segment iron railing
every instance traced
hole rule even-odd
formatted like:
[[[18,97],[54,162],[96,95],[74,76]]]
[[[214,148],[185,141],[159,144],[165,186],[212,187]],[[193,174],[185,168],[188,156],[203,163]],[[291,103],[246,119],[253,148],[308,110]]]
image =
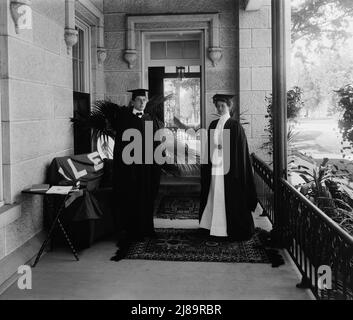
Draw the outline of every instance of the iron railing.
[[[267,164],[262,161],[254,154],[252,154],[254,171],[254,176],[258,199],[263,209],[263,215],[268,217],[272,224],[274,224],[274,203],[273,180],[273,172],[271,168]]]
[[[285,219],[280,219],[287,224],[280,229],[284,231],[285,246],[302,275],[302,286],[310,288],[317,299],[336,299],[353,300],[353,237],[349,234],[285,180],[281,179],[279,185],[279,195],[282,209],[275,213],[273,198],[273,170],[256,156],[252,154],[252,158],[255,174],[255,180],[259,201],[265,212],[273,224],[277,214],[285,215]]]

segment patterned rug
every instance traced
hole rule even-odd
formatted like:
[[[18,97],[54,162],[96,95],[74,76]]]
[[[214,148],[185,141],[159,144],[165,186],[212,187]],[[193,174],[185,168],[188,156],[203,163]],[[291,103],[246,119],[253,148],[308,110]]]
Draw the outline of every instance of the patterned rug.
[[[157,238],[134,243],[130,247],[126,259],[165,260],[163,261],[192,261],[215,262],[273,263],[270,252],[262,245],[259,234],[263,231],[260,229],[256,229],[256,233],[251,240],[242,242],[232,242],[211,238],[207,235],[201,233],[199,229],[156,229]]]
[[[200,202],[199,195],[187,195],[187,196],[176,194],[178,195],[167,195],[163,196],[161,200],[156,214],[156,218],[165,219],[199,219],[199,212]]]

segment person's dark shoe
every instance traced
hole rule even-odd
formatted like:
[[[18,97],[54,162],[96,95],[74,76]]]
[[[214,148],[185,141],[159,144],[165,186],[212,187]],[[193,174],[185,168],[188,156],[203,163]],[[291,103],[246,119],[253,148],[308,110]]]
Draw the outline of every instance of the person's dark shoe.
[[[125,239],[118,241],[117,244],[116,244],[118,248],[115,254],[110,260],[113,261],[119,261],[125,258],[128,252],[129,246],[130,246],[130,242],[128,239]]]
[[[109,260],[113,261],[117,261],[116,262],[121,260],[125,258],[127,254],[128,250],[128,247],[123,247],[125,248],[119,248],[116,252],[114,256]]]
[[[114,256],[110,258],[111,261],[115,261],[116,262],[121,260],[125,258],[126,257],[126,253],[123,253],[123,252],[119,250],[119,252],[117,252]]]

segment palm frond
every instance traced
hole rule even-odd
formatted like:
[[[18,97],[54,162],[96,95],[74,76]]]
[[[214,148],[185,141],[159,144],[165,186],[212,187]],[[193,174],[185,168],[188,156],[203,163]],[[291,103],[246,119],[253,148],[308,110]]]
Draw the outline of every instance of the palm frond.
[[[180,136],[174,132],[173,139],[168,139],[164,142],[165,144],[165,152],[167,159],[167,163],[163,167],[164,171],[168,174],[175,176],[200,176],[200,150],[198,150],[197,143],[195,143],[196,135],[186,133],[184,134],[188,135],[189,139],[185,139],[185,137]]]
[[[153,96],[147,103],[144,111],[149,114],[152,118],[157,120],[158,121],[163,123],[164,121],[164,102],[172,98],[174,94],[172,94],[165,96],[161,95]]]
[[[184,124],[181,120],[174,116],[173,120],[176,126],[180,129],[182,129],[187,130],[192,129],[196,131],[200,129],[200,125],[194,126]]]
[[[115,129],[117,120],[122,117],[124,113],[126,113],[128,109],[124,106],[120,106],[112,102],[108,101],[101,100],[94,103],[88,116],[84,116],[78,113],[77,112],[71,120],[75,126],[82,128],[87,128],[93,130],[92,134],[92,138],[97,138],[101,136],[106,139],[109,137],[115,138]]]

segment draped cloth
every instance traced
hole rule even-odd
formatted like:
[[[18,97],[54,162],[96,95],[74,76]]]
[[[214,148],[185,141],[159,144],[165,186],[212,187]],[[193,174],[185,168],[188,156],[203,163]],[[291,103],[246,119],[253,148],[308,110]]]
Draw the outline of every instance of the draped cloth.
[[[103,236],[113,232],[113,224],[109,202],[111,197],[111,192],[99,192],[104,182],[106,173],[109,174],[108,165],[108,161],[103,161],[97,151],[92,153],[54,158],[48,169],[46,182],[52,185],[74,185],[76,181],[80,181],[82,195],[73,200],[60,218],[61,222],[70,235],[70,236],[77,250],[89,247],[95,241]],[[46,197],[45,205],[44,224],[46,228],[50,228],[51,224],[64,200],[63,196],[55,195],[50,197]],[[56,229],[52,241],[55,243],[65,243],[65,239]]]
[[[76,181],[80,181],[80,185],[84,188],[83,191],[82,197],[75,200],[71,207],[72,221],[81,221],[93,219],[100,219],[103,215],[100,205],[94,192],[99,186],[103,177],[104,171],[104,163],[98,152],[93,152],[93,153],[69,156],[57,157],[53,159],[49,167],[47,175],[47,182],[52,185],[74,185]]]
[[[252,213],[255,209],[258,203],[254,179],[253,170],[246,137],[243,127],[238,121],[232,118],[228,118],[222,127],[224,133],[225,129],[229,130],[230,136],[229,146],[224,146],[222,156],[227,155],[229,158],[229,170],[226,170],[224,176],[213,177],[211,157],[208,154],[208,164],[201,164],[201,182],[200,227],[205,226],[210,227],[210,233],[217,235],[226,235],[235,240],[241,241],[250,239],[254,233],[254,224]],[[222,121],[226,119],[219,119],[211,122],[208,132],[208,140],[209,150],[213,150],[214,138],[211,134],[212,130],[216,129],[219,121]],[[225,234],[224,219],[224,208],[225,206],[226,229]],[[216,231],[216,226],[220,226],[220,229]],[[212,223],[209,222],[212,213]],[[208,198],[213,199],[213,205],[210,199],[210,203]],[[213,232],[211,227],[214,226]]]

